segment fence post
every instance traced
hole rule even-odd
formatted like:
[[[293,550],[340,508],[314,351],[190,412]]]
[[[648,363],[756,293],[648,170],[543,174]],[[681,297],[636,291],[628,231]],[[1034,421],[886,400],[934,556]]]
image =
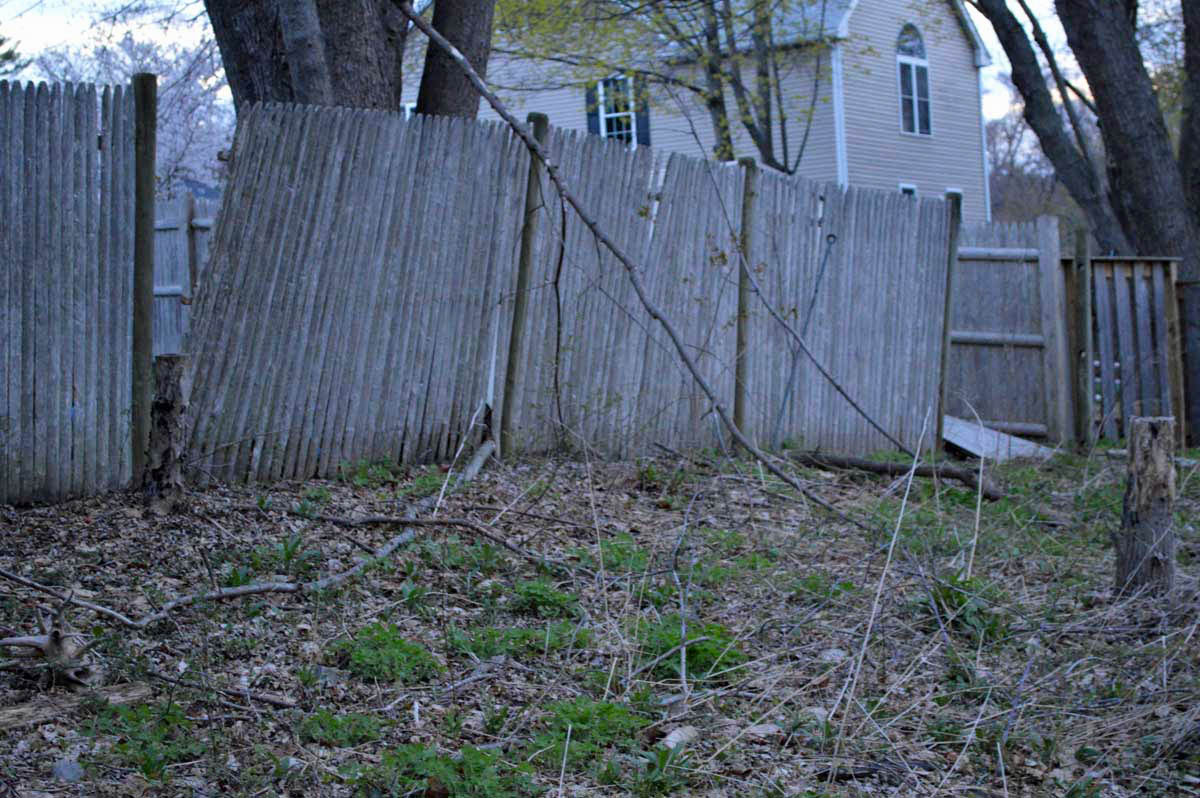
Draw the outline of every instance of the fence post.
[[[1178,300],[1176,307],[1181,320],[1178,331],[1183,365],[1183,397],[1187,405],[1174,411],[1178,420],[1186,420],[1186,436],[1190,436],[1192,444],[1200,441],[1200,281],[1181,281],[1177,284]]]
[[[198,249],[196,239],[196,231],[194,224],[196,216],[195,204],[195,197],[190,191],[185,195],[184,206],[184,215],[183,224],[186,236],[188,265],[188,276],[189,280],[186,305],[194,300],[198,275]]]
[[[1075,231],[1073,267],[1071,273],[1071,288],[1067,297],[1069,318],[1071,322],[1070,334],[1072,339],[1070,353],[1075,361],[1075,439],[1080,445],[1090,446],[1095,441],[1094,408],[1094,357],[1092,291],[1092,274],[1089,228],[1081,225]]]
[[[735,391],[733,409],[734,426],[753,441],[746,424],[746,409],[748,397],[748,362],[747,357],[749,326],[749,302],[751,290],[749,278],[750,260],[752,252],[754,219],[758,187],[758,163],[753,157],[744,157],[739,162],[745,171],[741,216],[739,271],[737,303],[735,366]]]
[[[1047,407],[1047,441],[1053,445],[1073,437],[1075,430],[1073,417],[1072,384],[1075,372],[1071,367],[1068,352],[1067,327],[1064,311],[1066,302],[1063,276],[1058,218],[1050,216],[1039,216],[1037,222],[1038,248],[1038,264],[1042,333],[1044,341],[1044,379]]]
[[[541,164],[531,153],[524,207],[524,212],[513,311],[502,401],[499,442],[500,453],[509,452],[516,387],[520,373],[520,365],[525,329],[530,277],[539,212],[543,205],[541,195]],[[527,122],[533,129],[533,135],[540,144],[544,144],[548,133],[548,118],[545,114],[534,112],[527,115]]]
[[[1167,330],[1168,350],[1166,354],[1171,407],[1176,421],[1176,441],[1179,449],[1186,448],[1190,434],[1194,439],[1197,427],[1193,425],[1187,405],[1192,392],[1200,391],[1200,375],[1194,372],[1185,376],[1185,367],[1189,362],[1186,349],[1184,329],[1181,323],[1181,308],[1185,307],[1183,298],[1192,295],[1192,311],[1200,313],[1200,282],[1178,282],[1177,275],[1178,264],[1172,261],[1165,276],[1165,305],[1164,312]],[[1200,316],[1184,319],[1191,330],[1191,345],[1200,345]]]
[[[951,341],[954,278],[958,268],[958,254],[962,212],[961,204],[962,200],[961,194],[956,192],[946,193],[948,232],[948,247],[943,322],[941,360],[940,364],[936,426],[936,447],[940,452],[944,447],[944,420],[947,410],[947,393],[948,375]]]
[[[149,440],[151,405],[153,397],[153,321],[157,92],[157,76],[149,73],[138,73],[132,77],[135,111],[135,206],[132,347],[131,439],[132,451],[132,477],[134,486],[142,486],[145,475]]]

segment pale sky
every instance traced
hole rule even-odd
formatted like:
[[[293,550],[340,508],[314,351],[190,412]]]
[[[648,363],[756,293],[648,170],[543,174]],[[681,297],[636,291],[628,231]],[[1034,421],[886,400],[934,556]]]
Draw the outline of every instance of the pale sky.
[[[0,0],[0,32],[18,43],[23,56],[35,55],[40,50],[64,45],[81,46],[88,44],[95,32],[92,25],[98,7],[113,4],[87,0]],[[1002,117],[1012,103],[1007,89],[997,81],[997,75],[1008,71],[1008,63],[990,25],[979,15],[972,11],[977,27],[985,41],[993,59],[993,65],[984,71],[984,113],[989,118]],[[1065,37],[1053,13],[1053,0],[1028,0],[1030,6],[1041,21],[1052,43],[1057,46],[1065,44]],[[164,35],[159,27],[152,35]]]

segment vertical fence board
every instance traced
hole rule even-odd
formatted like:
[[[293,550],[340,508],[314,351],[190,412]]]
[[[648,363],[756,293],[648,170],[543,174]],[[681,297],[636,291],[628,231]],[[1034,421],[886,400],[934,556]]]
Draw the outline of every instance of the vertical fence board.
[[[1113,330],[1115,326],[1115,318],[1112,305],[1112,278],[1109,270],[1093,267],[1093,275],[1096,340],[1100,369],[1102,408],[1102,436],[1112,440],[1118,437],[1118,419],[1114,413],[1118,396],[1116,388],[1115,357],[1115,348],[1113,342]]]
[[[1150,266],[1143,264],[1135,264],[1131,270],[1136,326],[1136,351],[1139,379],[1139,413],[1143,415],[1159,416],[1165,414],[1165,409],[1159,403],[1160,394],[1157,389],[1156,371],[1160,370],[1160,365],[1155,356],[1156,349],[1151,333],[1151,318],[1153,311],[1150,301],[1149,282],[1151,281]]]
[[[1124,264],[1118,264],[1113,267],[1113,283],[1115,294],[1117,345],[1119,358],[1121,417],[1120,425],[1124,431],[1130,417],[1138,414],[1137,402],[1138,396],[1137,360],[1133,334],[1133,324],[1130,295],[1130,267]]]

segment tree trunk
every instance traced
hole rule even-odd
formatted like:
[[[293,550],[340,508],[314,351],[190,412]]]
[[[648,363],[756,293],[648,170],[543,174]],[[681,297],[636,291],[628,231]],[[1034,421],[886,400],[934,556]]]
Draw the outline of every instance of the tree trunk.
[[[1200,225],[1200,0],[1183,0],[1182,5],[1184,24],[1185,52],[1185,81],[1183,95],[1183,115],[1178,158],[1181,172],[1193,219]]]
[[[1185,196],[1183,182],[1157,99],[1125,7],[1103,0],[1055,0],[1070,45],[1092,90],[1108,159],[1111,193],[1120,197],[1121,213],[1127,218],[1126,233],[1139,254],[1182,256],[1181,275],[1186,279],[1200,279],[1200,239]]]
[[[1114,534],[1116,557],[1116,574],[1115,589],[1118,594],[1126,594],[1144,590],[1157,595],[1168,595],[1174,586],[1176,544],[1174,530],[1175,473],[1173,452],[1175,435],[1173,418],[1155,418],[1133,417],[1130,421],[1128,438],[1129,444],[1128,479],[1125,495],[1121,531]]]
[[[491,45],[495,0],[438,0],[434,7],[433,27],[461,52],[481,77],[485,76]],[[440,47],[427,47],[425,64],[417,100],[416,112],[420,114],[455,116],[475,118],[478,112],[480,95],[463,72]]]
[[[314,102],[311,86],[328,81],[331,104],[353,107],[399,109],[401,101],[401,72],[405,26],[390,0],[204,0],[210,18],[237,109],[256,102]],[[315,8],[321,50],[320,57],[312,50],[314,25],[303,7]],[[290,56],[298,53],[306,56],[303,64],[294,64]],[[300,32],[290,28],[297,19],[303,23]],[[285,43],[284,25],[290,29]]]
[[[721,47],[718,20],[714,5],[717,0],[706,0],[703,4],[705,57],[704,55],[705,89],[704,98],[714,132],[714,141],[713,154],[715,159],[721,161],[733,161],[735,157],[727,105],[725,98],[721,64]]]
[[[191,391],[190,358],[185,355],[160,355],[155,360],[155,395],[151,409],[150,445],[145,480],[146,497],[152,509],[157,513],[169,513],[182,495],[185,487],[182,472],[182,462],[187,438],[186,417]]]
[[[329,70],[326,62],[324,42],[314,0],[278,0],[279,20],[286,59],[288,63],[295,101],[304,104],[327,105],[332,103],[332,90]]]
[[[1103,251],[1130,254],[1132,247],[1102,188],[1101,182],[1085,156],[1073,144],[1064,127],[1055,102],[1049,91],[1035,52],[1021,24],[1008,8],[1006,0],[977,0],[976,6],[990,21],[1012,65],[1012,78],[1024,101],[1024,117],[1037,136],[1043,151],[1053,166],[1057,177],[1086,215],[1089,224]]]

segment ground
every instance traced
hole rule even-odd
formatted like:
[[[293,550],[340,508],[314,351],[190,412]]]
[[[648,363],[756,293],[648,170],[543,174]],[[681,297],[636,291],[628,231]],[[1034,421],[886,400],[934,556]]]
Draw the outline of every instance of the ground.
[[[476,523],[418,527],[413,541],[328,591],[259,594],[184,608],[140,630],[84,610],[69,615],[82,633],[94,636],[108,686],[139,699],[125,706],[42,684],[20,660],[0,674],[0,795],[611,796],[874,795],[1065,796],[1200,795],[1200,664],[1196,580],[1200,567],[1200,476],[1189,466],[1178,475],[1179,588],[1175,604],[1113,598],[1111,532],[1119,523],[1125,463],[1102,452],[1002,467],[992,476],[1009,497],[992,503],[956,484],[797,468],[811,496],[803,498],[753,464],[706,453],[613,464],[580,459],[494,464],[456,492],[445,470],[347,464],[339,480],[270,486],[198,488],[173,515],[155,515],[132,493],[32,508],[0,508],[0,568],[135,618],[190,592],[266,582],[297,582],[341,572],[401,532],[403,513]],[[34,632],[38,607],[59,603],[33,588],[0,579],[0,636]],[[34,723],[5,722],[14,707],[50,710]],[[333,522],[368,516],[394,516],[356,527]]]

